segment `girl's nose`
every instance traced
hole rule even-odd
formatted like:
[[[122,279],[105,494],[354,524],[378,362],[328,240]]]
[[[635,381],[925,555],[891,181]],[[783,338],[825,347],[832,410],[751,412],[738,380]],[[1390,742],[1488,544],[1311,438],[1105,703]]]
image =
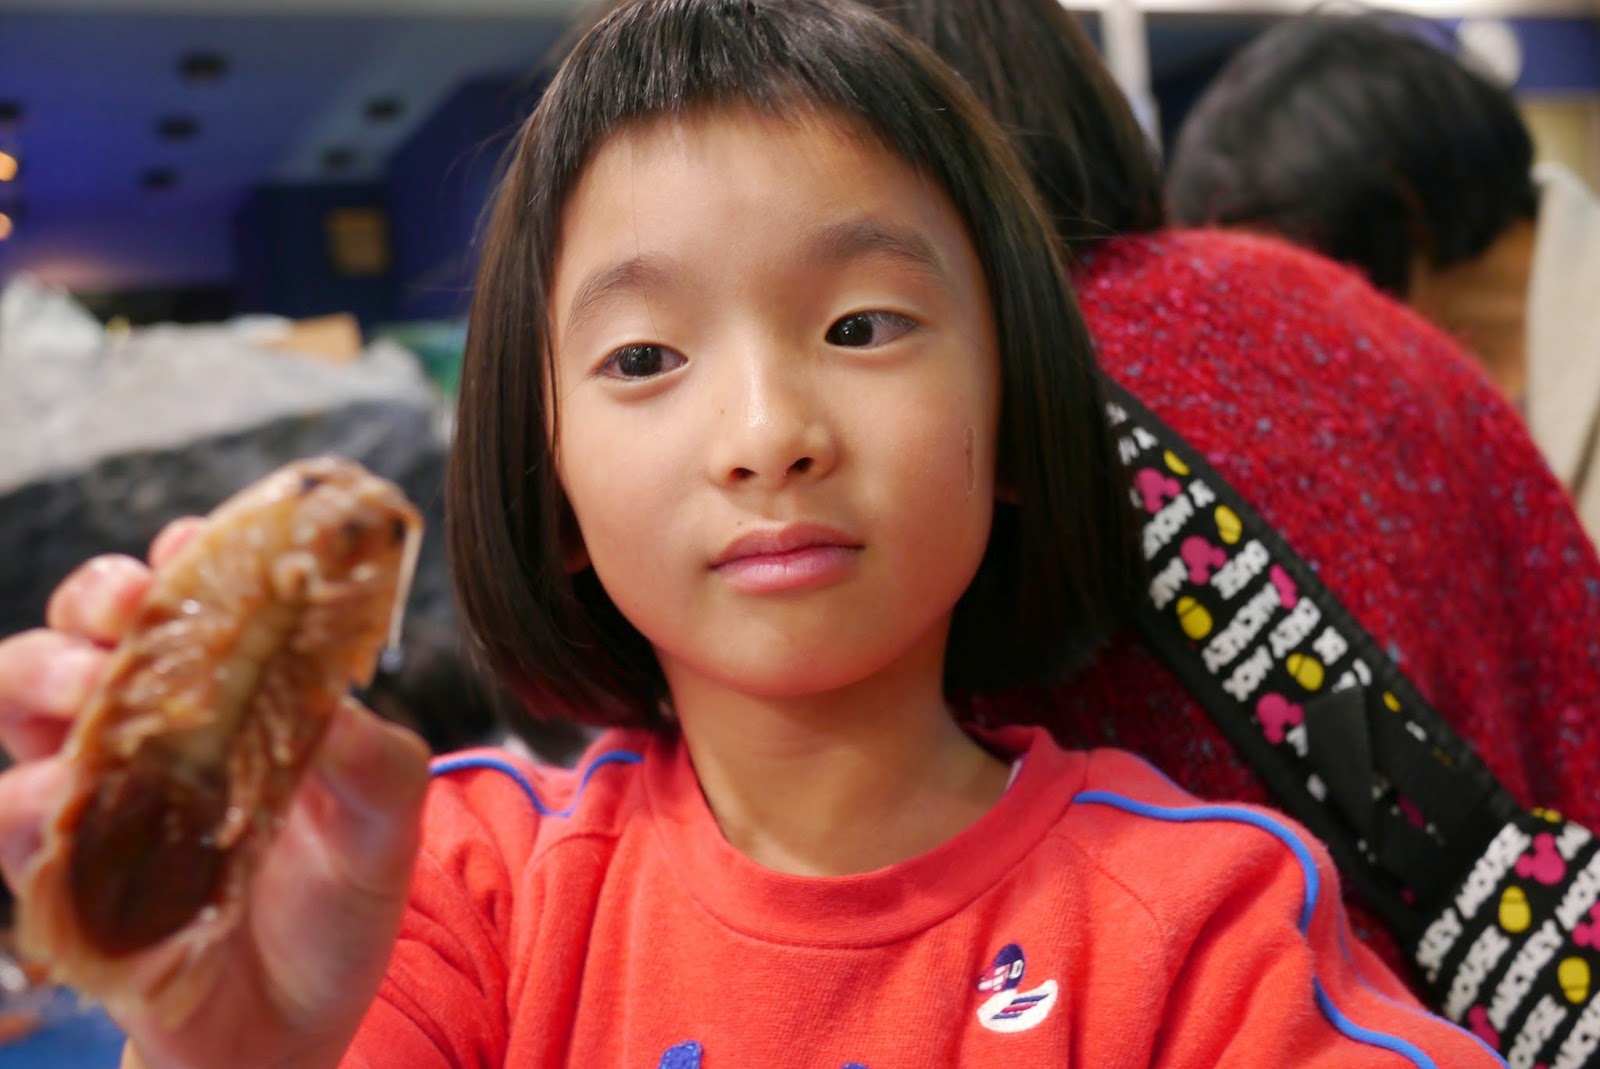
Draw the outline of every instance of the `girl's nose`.
[[[826,399],[803,372],[776,368],[753,369],[740,385],[740,394],[720,415],[713,456],[713,476],[725,485],[762,484],[774,487],[824,477],[837,462],[837,439]]]

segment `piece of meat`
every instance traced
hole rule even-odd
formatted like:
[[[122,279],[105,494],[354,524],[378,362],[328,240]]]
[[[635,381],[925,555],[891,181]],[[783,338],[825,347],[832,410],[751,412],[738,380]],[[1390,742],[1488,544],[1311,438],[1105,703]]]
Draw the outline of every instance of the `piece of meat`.
[[[101,1001],[143,1005],[161,998],[165,1012],[178,1013],[202,994],[205,954],[238,923],[246,883],[279,823],[329,721],[352,687],[369,681],[381,651],[395,633],[421,534],[420,515],[395,486],[350,461],[327,457],[291,463],[230,499],[213,512],[202,532],[156,573],[135,621],[111,657],[102,683],[75,723],[63,752],[72,781],[21,884],[18,935],[23,953],[49,965],[53,978]]]

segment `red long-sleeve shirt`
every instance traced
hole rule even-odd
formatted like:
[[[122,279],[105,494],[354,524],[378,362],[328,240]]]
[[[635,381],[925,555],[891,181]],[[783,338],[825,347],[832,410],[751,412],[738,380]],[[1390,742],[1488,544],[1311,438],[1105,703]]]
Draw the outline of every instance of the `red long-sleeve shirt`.
[[[675,737],[613,731],[572,772],[535,768],[486,751],[443,764],[427,806],[424,850],[389,975],[345,1064],[357,1067],[635,1067],[639,1069],[888,1069],[1054,1067],[1454,1067],[1500,1065],[1474,1037],[1417,1009],[1398,982],[1358,944],[1345,941],[1335,878],[1326,855],[1283,818],[1253,808],[1201,805],[1129,754],[1061,751],[1040,730],[1009,729],[991,742],[1022,759],[1015,781],[986,816],[935,851],[876,872],[832,879],[785,876],[757,866],[726,843],[702,796],[685,749]]]

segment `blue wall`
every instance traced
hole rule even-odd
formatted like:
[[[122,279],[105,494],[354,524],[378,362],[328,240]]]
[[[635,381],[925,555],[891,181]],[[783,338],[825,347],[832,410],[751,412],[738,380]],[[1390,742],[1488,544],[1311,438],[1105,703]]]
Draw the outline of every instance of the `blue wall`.
[[[1592,93],[1600,91],[1600,21],[1578,18],[1520,18],[1509,20],[1521,43],[1523,55],[1523,69],[1517,85],[1518,92],[1539,93]]]
[[[476,255],[476,234],[507,145],[536,100],[540,85],[519,78],[482,78],[462,84],[390,157],[388,194],[394,255],[394,319],[455,318],[466,313]]]
[[[355,313],[365,327],[398,320],[458,318],[466,312],[475,257],[475,241],[484,207],[499,174],[503,152],[535,101],[543,82],[507,77],[488,77],[464,83],[391,155],[384,183],[270,186],[257,189],[238,213],[235,231],[241,311],[264,311],[298,318],[343,310]],[[382,278],[348,278],[337,273],[327,252],[325,221],[328,211],[347,206],[375,206],[387,211],[391,268]]]
[[[258,188],[240,209],[235,222],[240,312],[259,311],[299,318],[342,312],[352,313],[366,326],[392,318],[392,274],[372,277],[348,277],[337,271],[329,251],[325,217],[335,209],[349,207],[385,207],[385,189],[381,184],[362,184],[267,186]]]

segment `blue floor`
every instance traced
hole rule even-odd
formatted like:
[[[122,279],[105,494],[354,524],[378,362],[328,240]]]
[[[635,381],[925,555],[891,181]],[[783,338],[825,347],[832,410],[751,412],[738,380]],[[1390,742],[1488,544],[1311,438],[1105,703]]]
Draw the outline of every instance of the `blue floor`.
[[[84,1007],[76,995],[59,990],[51,998],[46,1014],[48,1023],[42,1029],[17,1043],[0,1047],[0,1069],[116,1069],[120,1060],[122,1037],[115,1025],[98,1009]]]

